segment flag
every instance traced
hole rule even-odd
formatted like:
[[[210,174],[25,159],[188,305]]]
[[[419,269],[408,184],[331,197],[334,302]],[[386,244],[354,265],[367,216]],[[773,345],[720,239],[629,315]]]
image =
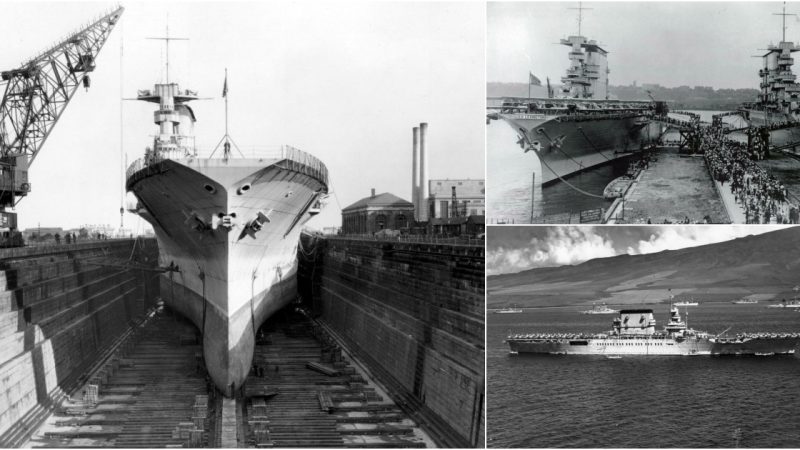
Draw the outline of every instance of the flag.
[[[227,95],[228,90],[227,79],[227,71],[226,73],[222,94],[222,97],[226,97]]]
[[[530,85],[541,86],[541,81],[535,76],[531,73],[529,71],[529,83]]]

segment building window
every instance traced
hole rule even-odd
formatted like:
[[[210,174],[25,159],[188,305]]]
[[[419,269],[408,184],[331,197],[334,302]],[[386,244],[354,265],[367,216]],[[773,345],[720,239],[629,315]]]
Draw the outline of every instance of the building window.
[[[396,216],[395,221],[395,229],[400,229],[405,228],[408,226],[406,217],[402,214],[400,214]]]
[[[381,214],[379,214],[376,218],[376,229],[379,230],[386,228],[387,223],[387,219],[385,215]]]

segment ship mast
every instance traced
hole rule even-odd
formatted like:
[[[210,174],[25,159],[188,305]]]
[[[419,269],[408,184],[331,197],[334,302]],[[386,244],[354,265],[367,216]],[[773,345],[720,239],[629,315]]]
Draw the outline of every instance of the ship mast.
[[[796,14],[788,14],[785,12],[786,8],[786,3],[784,0],[783,5],[783,9],[782,13],[773,13],[773,15],[778,15],[782,16],[782,38],[781,42],[785,42],[786,40],[786,16],[796,16]]]
[[[166,84],[170,84],[169,69],[169,45],[170,41],[175,41],[179,40],[186,41],[190,39],[184,38],[170,37],[169,32],[169,20],[167,16],[166,34],[165,37],[149,37],[146,39],[153,40],[161,40],[165,41],[165,50],[166,55],[165,68]]]
[[[582,12],[585,10],[590,10],[594,8],[586,8],[582,7],[582,2],[579,2],[579,6],[576,8],[567,8],[573,10],[578,10],[578,36],[581,36],[582,18]]]

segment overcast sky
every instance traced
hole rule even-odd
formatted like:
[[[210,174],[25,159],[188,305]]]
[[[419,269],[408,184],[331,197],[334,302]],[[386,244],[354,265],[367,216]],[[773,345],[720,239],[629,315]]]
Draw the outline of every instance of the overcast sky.
[[[484,178],[485,10],[484,3],[366,2],[124,2],[125,14],[98,58],[89,92],[79,89],[30,170],[32,193],[17,206],[20,228],[107,223],[118,227],[124,153],[129,163],[142,156],[154,133],[153,105],[128,100],[121,106],[124,126],[120,127],[120,97],[135,98],[137,89],[150,88],[163,77],[164,44],[144,38],[164,35],[168,16],[171,36],[191,39],[171,44],[171,79],[212,99],[195,102],[197,146],[209,152],[224,134],[224,103],[221,96],[225,67],[229,72],[230,134],[245,153],[289,144],[317,156],[328,166],[334,192],[315,226],[340,224],[340,209],[368,195],[371,188],[410,199],[412,127],[427,120],[430,178]],[[107,3],[41,2],[2,2],[4,43],[0,51],[0,70],[13,69],[115,4]],[[126,227],[134,223],[133,216],[126,213]]]
[[[726,241],[743,236],[760,234],[786,227],[774,225],[685,225],[652,226],[539,226],[517,227],[501,226],[489,227],[487,234],[487,275],[495,275],[503,273],[513,273],[535,268],[578,264],[591,259],[627,254],[633,255],[652,253]]]
[[[639,83],[656,83],[669,87],[698,85],[719,88],[758,88],[761,60],[750,55],[757,55],[770,43],[778,43],[781,38],[781,17],[772,14],[781,12],[782,3],[776,2],[584,2],[583,6],[591,9],[583,12],[582,35],[599,42],[609,53],[610,85],[628,85],[635,81]],[[544,82],[547,76],[558,85],[569,64],[568,47],[555,44],[562,38],[577,34],[577,10],[578,2],[492,2],[488,5],[487,81],[526,82],[530,70]],[[787,17],[787,40],[800,42],[800,21],[795,17]],[[800,13],[800,3],[788,2],[787,13]]]

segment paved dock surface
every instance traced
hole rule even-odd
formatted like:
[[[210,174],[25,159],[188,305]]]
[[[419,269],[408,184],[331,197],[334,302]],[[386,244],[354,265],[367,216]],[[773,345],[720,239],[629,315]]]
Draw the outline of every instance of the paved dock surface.
[[[647,223],[649,218],[653,224],[668,222],[673,223],[683,223],[687,217],[692,223],[702,223],[707,215],[712,223],[729,223],[728,214],[703,160],[702,156],[679,156],[676,148],[662,148],[657,153],[657,160],[650,163],[625,196],[624,207],[624,215],[617,211],[615,223]]]

